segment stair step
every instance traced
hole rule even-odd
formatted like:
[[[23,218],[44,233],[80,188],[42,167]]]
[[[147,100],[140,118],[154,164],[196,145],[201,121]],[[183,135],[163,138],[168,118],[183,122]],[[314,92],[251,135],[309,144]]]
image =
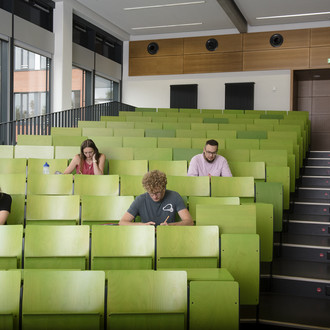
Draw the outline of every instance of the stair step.
[[[306,166],[330,166],[330,158],[307,158],[305,161]]]
[[[330,188],[330,176],[305,176],[305,175],[301,177],[301,185],[305,187],[319,187],[321,188],[326,187]]]
[[[306,214],[325,215],[330,215],[330,203],[324,202],[319,203],[315,202],[294,202],[293,205],[293,209],[295,214]]]
[[[300,200],[313,199],[326,200],[330,201],[330,189],[324,188],[318,188],[304,187],[300,187],[297,189],[298,199]]]
[[[329,176],[330,174],[330,166],[305,166],[303,171],[304,175],[311,176]]]
[[[330,158],[330,151],[310,151],[309,153],[309,157],[314,158]]]
[[[325,236],[329,236],[330,238],[330,223],[320,222],[315,221],[295,220],[284,220],[284,223],[286,223],[287,227],[286,227],[288,232],[293,234],[312,235]]]

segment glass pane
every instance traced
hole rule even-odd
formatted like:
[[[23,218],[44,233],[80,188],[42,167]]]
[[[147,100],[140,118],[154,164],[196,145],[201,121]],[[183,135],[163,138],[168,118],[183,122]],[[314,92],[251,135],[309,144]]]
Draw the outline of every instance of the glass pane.
[[[50,59],[43,56],[19,47],[15,47],[15,60],[14,83],[14,99],[15,119],[19,119],[31,117],[43,114],[46,114],[47,110],[46,103],[47,105],[47,95],[49,95],[49,77]]]
[[[86,71],[82,69],[73,66],[72,71],[72,108],[77,108],[85,106],[85,83]]]
[[[113,99],[113,85],[111,80],[106,79],[99,76],[95,76],[95,104],[98,104],[112,101]]]

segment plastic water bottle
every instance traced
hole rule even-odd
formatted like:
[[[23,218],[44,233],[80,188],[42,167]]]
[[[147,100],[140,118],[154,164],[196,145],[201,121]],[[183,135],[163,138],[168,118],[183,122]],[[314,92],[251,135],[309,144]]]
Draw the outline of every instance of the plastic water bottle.
[[[49,174],[49,164],[46,162],[43,166],[43,174]]]

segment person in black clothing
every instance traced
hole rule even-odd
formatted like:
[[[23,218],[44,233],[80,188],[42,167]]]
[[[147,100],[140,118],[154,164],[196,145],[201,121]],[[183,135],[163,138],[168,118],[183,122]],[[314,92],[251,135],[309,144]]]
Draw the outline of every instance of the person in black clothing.
[[[1,192],[1,188],[0,191],[0,225],[2,225],[6,224],[7,219],[11,210],[12,199],[11,196],[5,193]]]

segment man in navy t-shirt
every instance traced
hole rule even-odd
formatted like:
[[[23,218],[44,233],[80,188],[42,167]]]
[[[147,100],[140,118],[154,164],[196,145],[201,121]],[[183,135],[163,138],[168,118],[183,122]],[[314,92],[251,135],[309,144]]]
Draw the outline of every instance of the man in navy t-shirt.
[[[127,211],[120,220],[119,225],[193,225],[192,217],[186,207],[182,198],[177,192],[166,189],[167,180],[165,173],[155,170],[145,174],[142,181],[143,186],[147,192],[145,193],[136,197],[136,198]],[[138,214],[141,218],[141,222],[132,222]],[[177,212],[182,220],[178,222],[175,222],[176,214]]]

